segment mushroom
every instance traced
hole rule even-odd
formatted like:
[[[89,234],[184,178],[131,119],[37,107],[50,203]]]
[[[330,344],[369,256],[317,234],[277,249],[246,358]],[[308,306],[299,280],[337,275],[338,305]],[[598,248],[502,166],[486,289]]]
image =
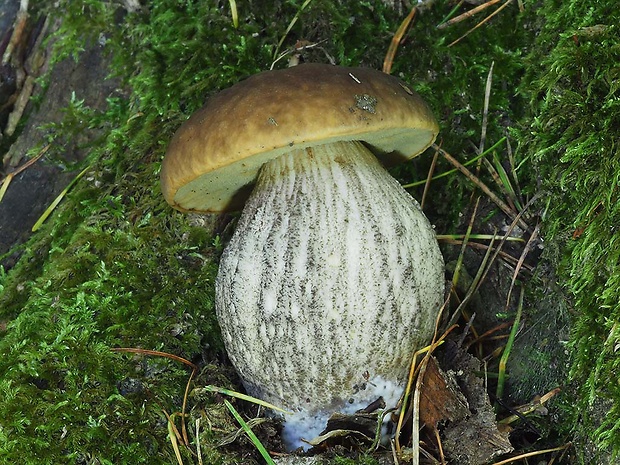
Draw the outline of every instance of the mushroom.
[[[296,67],[257,74],[216,95],[176,131],[161,166],[161,187],[167,202],[180,211],[217,212],[240,209],[245,204],[235,231],[222,256],[216,281],[216,310],[226,349],[248,393],[292,412],[285,416],[283,437],[289,448],[295,448],[321,431],[332,412],[351,413],[382,397],[389,407],[397,405],[413,353],[430,342],[443,296],[444,264],[433,229],[418,204],[386,170],[376,157],[388,165],[409,159],[425,150],[437,136],[438,124],[421,98],[399,79],[371,69],[305,64]]]

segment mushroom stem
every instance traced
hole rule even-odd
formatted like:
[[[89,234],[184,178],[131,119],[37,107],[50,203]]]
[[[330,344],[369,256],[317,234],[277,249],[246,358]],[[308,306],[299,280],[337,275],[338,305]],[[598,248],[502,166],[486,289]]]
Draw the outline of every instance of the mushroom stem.
[[[261,168],[256,185],[243,211],[234,234],[222,257],[216,284],[216,308],[228,354],[250,394],[298,413],[284,424],[290,448],[298,446],[300,437],[310,439],[324,427],[324,420],[335,411],[355,411],[383,396],[389,408],[397,402],[413,352],[427,344],[433,333],[435,319],[443,296],[443,262],[432,227],[416,202],[383,167],[366,147],[358,142],[337,142],[292,151],[267,163]],[[300,423],[302,431],[287,430],[287,424]]]

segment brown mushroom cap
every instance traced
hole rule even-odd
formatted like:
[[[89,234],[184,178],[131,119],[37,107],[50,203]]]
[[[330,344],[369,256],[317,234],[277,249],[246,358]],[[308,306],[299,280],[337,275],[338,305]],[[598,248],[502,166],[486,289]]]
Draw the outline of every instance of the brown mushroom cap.
[[[420,97],[399,79],[375,70],[366,68],[349,68],[320,64],[305,64],[282,70],[261,72],[213,96],[204,107],[189,118],[174,135],[163,161],[161,172],[161,189],[168,203],[182,211],[220,212],[241,208],[262,165],[288,151],[338,141],[358,140],[364,142],[383,163],[392,164],[412,158],[426,149],[434,140],[438,132],[438,125],[430,110]]]

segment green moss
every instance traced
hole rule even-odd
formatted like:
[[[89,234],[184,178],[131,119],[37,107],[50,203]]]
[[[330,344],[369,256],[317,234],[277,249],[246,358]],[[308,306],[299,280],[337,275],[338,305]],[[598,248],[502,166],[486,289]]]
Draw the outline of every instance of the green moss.
[[[617,380],[619,360],[615,348],[619,339],[618,325],[620,321],[620,237],[618,229],[620,222],[620,140],[617,129],[620,125],[620,45],[618,25],[620,19],[615,2],[570,2],[548,1],[539,13],[545,22],[529,60],[527,84],[532,96],[531,106],[535,116],[526,145],[532,156],[549,197],[549,207],[546,214],[545,233],[549,243],[549,254],[558,260],[564,285],[574,298],[576,314],[571,336],[572,376],[579,384],[578,394],[580,415],[575,415],[573,426],[579,436],[588,437],[587,431],[594,430],[592,436],[599,447],[620,453],[620,391]],[[610,410],[601,418],[591,407],[605,398],[611,401]]]

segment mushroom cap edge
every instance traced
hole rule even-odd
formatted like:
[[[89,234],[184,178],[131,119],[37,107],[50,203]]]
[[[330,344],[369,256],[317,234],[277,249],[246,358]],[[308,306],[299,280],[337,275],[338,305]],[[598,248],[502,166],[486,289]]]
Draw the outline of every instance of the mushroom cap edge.
[[[397,78],[369,68],[351,68],[320,64],[304,64],[295,67],[256,74],[215,95],[177,130],[170,143],[162,164],[161,181],[162,193],[169,204],[180,211],[219,212],[240,209],[250,192],[260,167],[265,163],[289,151],[337,141],[360,140],[385,164],[391,165],[413,158],[432,144],[438,132],[438,124],[425,102],[403,82]]]

